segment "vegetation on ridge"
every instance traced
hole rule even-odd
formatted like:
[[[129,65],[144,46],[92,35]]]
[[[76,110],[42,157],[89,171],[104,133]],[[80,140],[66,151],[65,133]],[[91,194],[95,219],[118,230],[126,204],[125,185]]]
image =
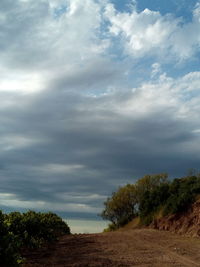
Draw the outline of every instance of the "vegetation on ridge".
[[[104,203],[104,209],[101,214],[102,218],[111,221],[108,229],[113,230],[125,225],[126,224],[136,217],[139,217],[142,225],[149,225],[153,220],[156,214],[161,210],[163,216],[185,211],[196,199],[199,194],[200,196],[200,175],[192,175],[181,178],[177,178],[171,181],[168,180],[168,174],[157,174],[155,175],[147,175],[140,179],[134,184],[129,184],[121,187],[108,198]]]

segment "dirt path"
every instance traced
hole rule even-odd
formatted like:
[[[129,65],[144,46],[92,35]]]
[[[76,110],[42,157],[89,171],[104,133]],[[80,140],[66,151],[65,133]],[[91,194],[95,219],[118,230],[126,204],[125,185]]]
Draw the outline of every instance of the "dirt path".
[[[143,230],[131,230],[127,231],[98,234],[88,234],[65,236],[60,239],[60,241],[46,248],[25,255],[28,260],[24,267],[37,266],[61,266],[86,267],[98,266],[104,267],[111,266],[115,267],[136,266],[163,267],[168,266],[191,267],[200,266],[200,239],[182,237],[171,233],[147,229]]]

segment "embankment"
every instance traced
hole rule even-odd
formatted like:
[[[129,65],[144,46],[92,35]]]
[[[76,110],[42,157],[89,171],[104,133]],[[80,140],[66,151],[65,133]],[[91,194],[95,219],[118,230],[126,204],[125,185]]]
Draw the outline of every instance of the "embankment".
[[[162,218],[156,219],[155,218],[153,222],[150,226],[150,228],[152,228],[160,230],[166,230],[172,232],[189,236],[198,237],[200,237],[200,200],[198,200],[190,206],[190,207],[187,211],[180,213],[169,215]]]

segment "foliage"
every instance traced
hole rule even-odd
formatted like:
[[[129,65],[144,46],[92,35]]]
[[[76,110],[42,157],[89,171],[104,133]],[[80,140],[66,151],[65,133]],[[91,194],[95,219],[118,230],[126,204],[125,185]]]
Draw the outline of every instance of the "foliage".
[[[150,191],[145,191],[142,197],[141,198],[139,208],[141,220],[146,225],[147,225],[151,222],[153,218],[153,214],[166,202],[169,197],[169,185],[168,183],[164,183],[162,184],[161,184]],[[148,221],[147,219],[146,217],[148,217]]]
[[[134,184],[121,187],[104,203],[105,207],[101,215],[105,219],[109,219],[112,223],[109,227],[109,229],[113,229],[118,228],[131,221],[137,214],[144,225],[149,225],[155,217],[155,215],[162,207],[163,215],[186,211],[189,206],[193,203],[198,195],[200,195],[200,175],[194,175],[168,181],[168,177],[167,174],[157,174],[155,175],[146,175],[140,179]]]
[[[68,226],[60,217],[53,213],[38,213],[33,211],[29,211],[22,214],[18,212],[12,212],[9,214],[4,214],[0,211],[0,265],[13,266],[17,266],[23,261],[20,255],[20,251],[22,247],[30,248],[36,248],[41,246],[45,242],[56,240],[60,236],[64,234],[70,234],[70,230]]]
[[[164,184],[167,184],[168,182],[168,176],[166,173],[162,173],[160,174],[150,175],[146,175],[138,180],[136,183],[137,192],[138,202],[140,203],[144,197],[145,193],[147,192],[151,192],[155,189]]]
[[[117,230],[118,228],[115,224],[111,223],[107,225],[109,226],[102,231],[104,232],[109,232]]]
[[[127,185],[119,188],[118,191],[113,193],[111,198],[109,198],[104,202],[105,208],[101,214],[103,218],[111,221],[113,225],[113,227],[119,227],[124,225],[134,218],[136,215],[136,203],[137,205],[136,190],[135,185],[131,185],[129,184]]]
[[[166,203],[165,210],[164,208],[164,213],[165,215],[173,213],[182,212],[188,208],[190,204],[194,202],[196,197],[196,196],[200,194],[200,177],[194,176],[190,176],[192,177],[187,177],[179,179],[173,179],[175,180],[171,183],[169,191],[170,195]]]
[[[43,242],[47,241],[51,241],[55,240],[57,236],[66,233],[67,235],[70,231],[68,226],[62,221],[62,219],[55,214],[51,213],[37,213],[33,211],[29,211],[26,213],[22,214],[14,212],[9,214],[8,219],[10,226],[10,230],[15,234],[20,237],[21,241],[25,246],[30,247],[36,247],[40,246]]]
[[[19,249],[21,245],[20,241],[15,234],[9,231],[9,224],[6,219],[6,217],[0,210],[0,265],[15,266],[16,266],[20,263],[21,263],[22,258],[21,258],[19,253]]]

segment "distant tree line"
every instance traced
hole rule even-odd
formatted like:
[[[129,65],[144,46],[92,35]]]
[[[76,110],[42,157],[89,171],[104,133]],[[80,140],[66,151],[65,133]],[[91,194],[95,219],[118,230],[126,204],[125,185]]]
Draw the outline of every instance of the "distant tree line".
[[[169,181],[167,173],[151,175],[146,175],[140,179],[134,184],[128,184],[122,187],[121,187],[108,198],[104,203],[104,208],[101,214],[102,218],[111,221],[108,229],[113,230],[125,225],[136,217],[139,217],[141,224],[148,225],[152,222],[156,213],[161,212],[163,216],[185,211],[200,195],[200,175],[192,173],[185,177],[179,178]]]

